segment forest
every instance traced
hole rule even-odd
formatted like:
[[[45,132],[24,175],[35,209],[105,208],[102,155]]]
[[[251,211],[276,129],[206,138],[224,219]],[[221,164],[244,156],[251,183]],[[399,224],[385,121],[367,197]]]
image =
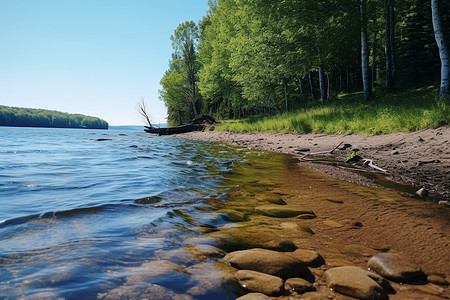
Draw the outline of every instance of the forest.
[[[51,110],[24,108],[4,106],[0,105],[0,126],[31,127],[41,127],[64,128],[76,128],[99,129],[108,129],[108,123],[105,121],[96,117],[93,117],[80,114],[72,114]]]
[[[450,82],[448,43],[450,36],[450,1],[428,0],[381,1],[371,0],[322,0],[314,1],[300,0],[278,1],[248,0],[209,0],[209,12],[199,22],[187,21],[178,26],[171,37],[173,51],[169,66],[161,80],[160,98],[168,108],[168,123],[172,125],[184,124],[201,114],[208,114],[220,119],[240,119],[258,115],[274,115],[298,110],[312,105],[325,106],[339,101],[339,95],[360,92],[360,96],[351,98],[359,102],[376,102],[378,98],[407,89],[435,85],[439,87],[436,97],[437,101],[445,101],[450,97],[449,86]]]

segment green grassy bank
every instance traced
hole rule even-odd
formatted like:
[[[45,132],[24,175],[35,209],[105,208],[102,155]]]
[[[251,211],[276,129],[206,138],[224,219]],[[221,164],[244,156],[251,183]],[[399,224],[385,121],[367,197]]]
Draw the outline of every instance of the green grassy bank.
[[[377,96],[375,100],[363,104],[361,93],[343,94],[338,96],[337,99],[331,100],[324,106],[316,103],[306,103],[303,108],[296,111],[268,117],[257,117],[241,120],[227,120],[214,130],[260,132],[322,133],[333,134],[340,133],[344,134],[353,133],[382,134],[397,132],[409,132],[431,127],[437,127],[450,124],[450,103],[437,100],[438,88],[431,86],[423,88],[407,90],[391,94]]]

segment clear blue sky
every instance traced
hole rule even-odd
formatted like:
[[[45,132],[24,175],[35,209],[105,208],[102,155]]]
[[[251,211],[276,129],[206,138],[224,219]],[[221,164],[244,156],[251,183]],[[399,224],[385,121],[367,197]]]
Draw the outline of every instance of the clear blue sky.
[[[125,125],[144,124],[136,109],[138,100],[144,97],[154,123],[165,122],[166,109],[158,94],[160,80],[167,68],[172,51],[170,37],[177,25],[187,20],[199,21],[207,12],[207,0],[9,0],[0,0],[0,105],[51,109],[72,113],[80,113],[103,118],[112,125]]]

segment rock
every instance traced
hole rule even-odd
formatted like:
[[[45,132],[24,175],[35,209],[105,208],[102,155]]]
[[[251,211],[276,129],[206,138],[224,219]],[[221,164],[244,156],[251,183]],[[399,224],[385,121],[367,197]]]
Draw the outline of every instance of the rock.
[[[308,148],[298,148],[300,149],[295,149],[295,151],[300,152],[310,152],[310,149]]]
[[[417,191],[416,192],[417,195],[421,197],[427,197],[429,193],[428,190],[424,189],[426,188],[422,188]]]
[[[290,278],[285,281],[284,285],[284,289],[290,292],[290,293],[294,293],[295,292],[299,294],[309,291],[315,291],[315,287],[309,282],[301,278]]]
[[[302,262],[309,266],[317,266],[322,265],[324,261],[320,254],[315,251],[312,250],[298,249],[291,254],[299,258]]]
[[[270,300],[271,298],[261,293],[249,293],[245,295],[238,298],[235,299],[237,300]]]
[[[331,220],[327,220],[323,221],[324,224],[330,226],[330,227],[339,228],[343,227],[343,225],[335,221]]]
[[[391,153],[391,155],[398,155],[399,153],[399,151],[397,150],[392,150]]]
[[[315,214],[311,211],[307,210],[303,208],[294,207],[290,206],[270,205],[262,205],[264,206],[259,206],[255,208],[255,211],[260,214],[267,216],[273,217],[284,218],[295,217],[301,214]]]
[[[149,281],[153,279],[168,276],[173,274],[180,273],[188,274],[185,268],[177,264],[167,260],[159,260],[155,261],[151,261],[143,264],[139,267],[130,269],[132,275],[126,277],[126,284],[134,284],[142,282]]]
[[[110,299],[138,299],[173,300],[194,300],[191,296],[183,294],[177,294],[171,290],[165,288],[161,286],[149,283],[142,283],[134,285],[126,285],[115,288],[104,293],[97,294],[97,299],[107,300]]]
[[[310,273],[305,263],[299,258],[294,255],[290,252],[280,252],[257,248],[232,252],[226,255],[224,259],[234,267],[238,269],[251,270],[273,275],[283,278],[298,277]]]
[[[347,260],[341,258],[337,258],[335,259],[327,259],[327,265],[333,268],[334,267],[350,266],[354,266],[355,265],[351,262]]]
[[[164,199],[163,198],[158,196],[150,196],[152,197],[147,197],[135,200],[134,202],[140,204],[152,204],[160,202]]]
[[[352,145],[347,143],[343,144],[342,144],[336,149],[341,150],[345,150],[352,147]]]
[[[299,215],[295,218],[302,219],[313,219],[317,217],[314,213],[310,214],[312,213],[303,213]]]
[[[275,296],[280,295],[283,291],[283,280],[279,277],[255,271],[249,270],[239,270],[235,275],[235,277],[238,281],[241,286],[249,291],[261,293],[271,296]]]
[[[422,279],[426,276],[422,271],[419,266],[418,266],[407,258],[399,254],[395,253],[383,253],[372,257],[369,261],[368,264],[369,269],[374,271],[380,275],[390,280],[398,282],[409,282],[413,281],[417,279]]]
[[[438,205],[448,207],[450,207],[450,201],[446,201],[442,200],[438,202]]]
[[[358,267],[346,266],[344,267],[339,267],[330,269],[325,272],[327,286],[337,292],[355,298],[367,300],[381,300],[388,299],[388,292],[384,287],[391,289],[389,283],[379,275],[369,272]]]
[[[437,285],[441,285],[445,286],[449,285],[449,283],[446,279],[441,276],[433,274],[434,275],[429,275],[427,278],[428,281],[432,283]]]
[[[445,297],[445,289],[442,287],[432,284],[428,284],[426,285],[422,285],[416,286],[416,290],[417,289],[424,292],[428,294],[434,295],[440,297]],[[446,297],[447,299],[449,298],[447,297]]]

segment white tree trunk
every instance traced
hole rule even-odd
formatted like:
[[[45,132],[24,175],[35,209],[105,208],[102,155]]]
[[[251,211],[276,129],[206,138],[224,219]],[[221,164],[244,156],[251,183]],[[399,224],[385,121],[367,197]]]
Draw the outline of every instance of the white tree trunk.
[[[450,98],[450,73],[449,50],[445,38],[441,22],[439,10],[439,0],[431,0],[432,16],[432,20],[435,37],[438,46],[441,63],[441,73],[440,96],[441,99]]]
[[[360,4],[361,22],[361,54],[362,60],[361,64],[362,68],[362,74],[364,93],[364,100],[366,101],[372,99],[372,90],[370,82],[369,65],[369,51],[367,39],[367,23],[366,8],[366,4],[367,0],[361,0]]]
[[[319,81],[321,97],[321,103],[324,104],[326,99],[326,94],[325,89],[324,78],[323,79],[324,74],[323,69],[320,65],[319,70]]]

